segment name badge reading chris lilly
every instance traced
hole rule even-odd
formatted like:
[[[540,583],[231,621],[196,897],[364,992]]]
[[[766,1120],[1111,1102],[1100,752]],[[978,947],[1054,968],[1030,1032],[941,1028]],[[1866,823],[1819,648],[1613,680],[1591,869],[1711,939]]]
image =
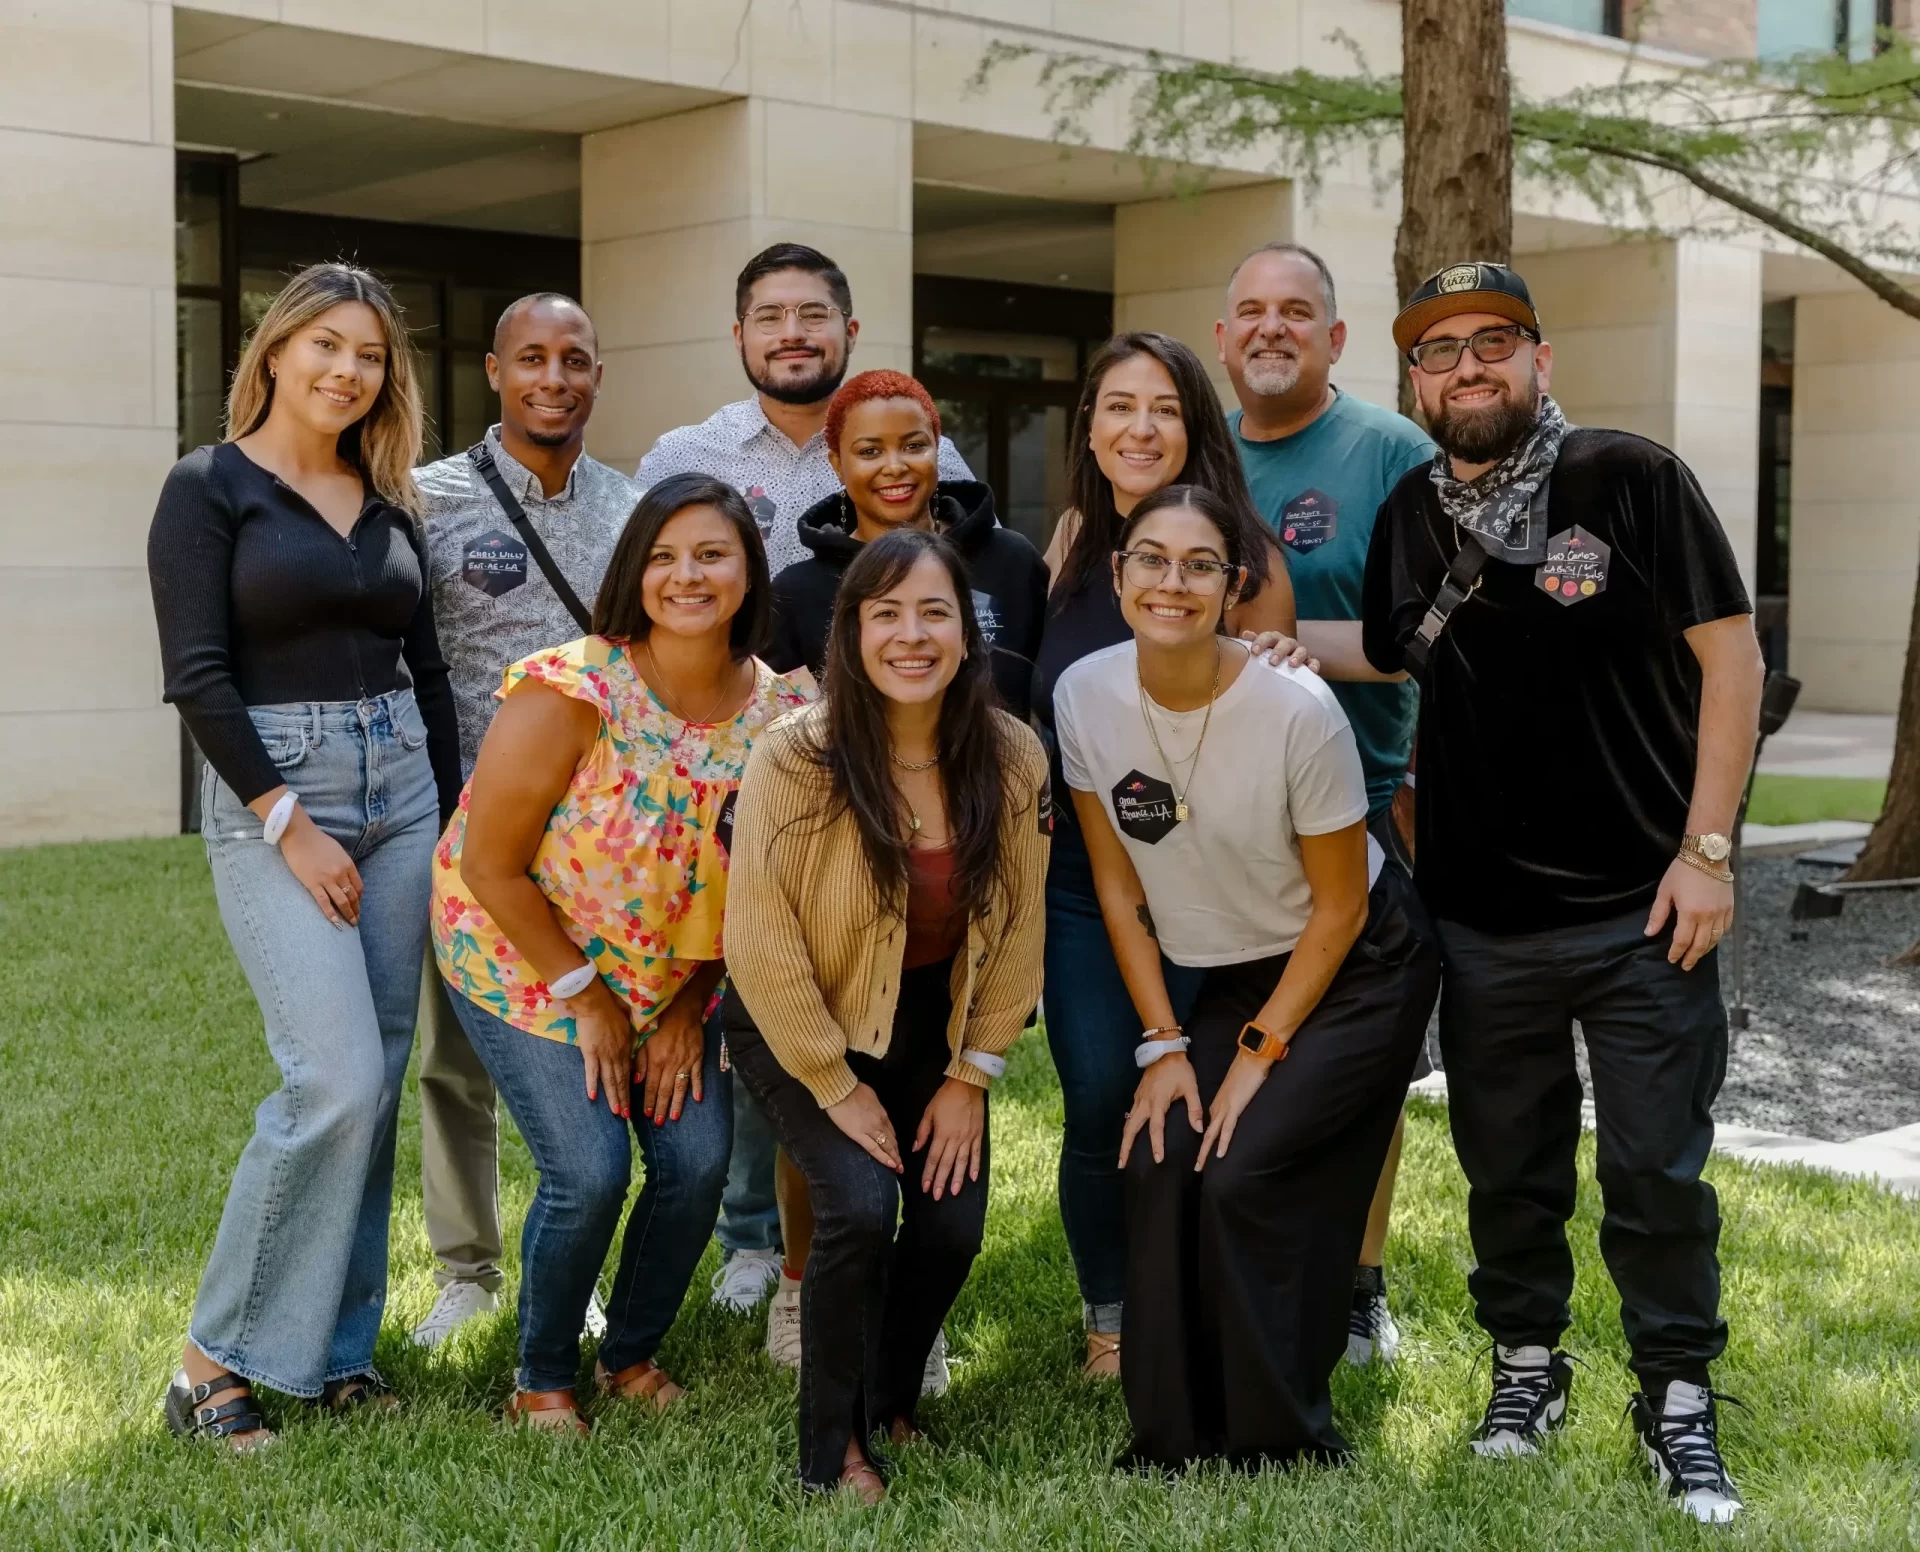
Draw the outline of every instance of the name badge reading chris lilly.
[[[1545,562],[1534,573],[1538,587],[1564,606],[1574,604],[1605,590],[1610,566],[1610,547],[1578,525],[1548,539]]]

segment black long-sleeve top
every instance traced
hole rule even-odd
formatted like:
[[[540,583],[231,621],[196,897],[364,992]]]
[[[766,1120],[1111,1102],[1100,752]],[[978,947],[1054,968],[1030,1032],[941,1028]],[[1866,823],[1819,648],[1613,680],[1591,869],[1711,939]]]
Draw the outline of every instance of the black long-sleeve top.
[[[457,727],[448,673],[437,642],[423,561],[408,515],[370,491],[349,535],[342,537],[306,499],[231,443],[199,448],[178,461],[164,484],[149,533],[148,564],[162,651],[165,699],[177,707],[212,767],[244,803],[283,783],[245,709],[253,705],[360,700],[412,685],[425,725],[443,820],[456,808],[461,785]]]

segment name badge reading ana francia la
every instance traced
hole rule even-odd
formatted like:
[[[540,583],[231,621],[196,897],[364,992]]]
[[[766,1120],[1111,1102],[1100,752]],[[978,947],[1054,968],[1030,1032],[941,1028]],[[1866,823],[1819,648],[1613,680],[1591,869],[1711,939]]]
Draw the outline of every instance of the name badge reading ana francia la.
[[[1177,812],[1178,805],[1172,785],[1133,769],[1112,788],[1111,795],[1117,828],[1126,836],[1149,845],[1156,844],[1174,829],[1184,816]]]
[[[1610,566],[1610,547],[1578,525],[1548,539],[1545,562],[1535,572],[1537,586],[1564,606],[1575,604],[1605,590]]]

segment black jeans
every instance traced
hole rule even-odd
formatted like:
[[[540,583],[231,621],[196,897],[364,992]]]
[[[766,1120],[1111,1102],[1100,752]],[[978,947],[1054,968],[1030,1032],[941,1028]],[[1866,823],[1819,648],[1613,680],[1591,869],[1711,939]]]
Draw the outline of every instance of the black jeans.
[[[1702,1384],[1727,1339],[1719,1314],[1718,1197],[1699,1176],[1714,1137],[1710,1109],[1726,1070],[1727,1022],[1713,953],[1688,972],[1667,961],[1670,933],[1645,937],[1645,911],[1597,924],[1496,938],[1451,921],[1438,923],[1445,965],[1440,1021],[1453,1140],[1470,1187],[1469,1224],[1477,1266],[1468,1279],[1479,1322],[1500,1344],[1555,1346],[1569,1324],[1574,1268],[1563,1227],[1574,1211],[1581,1096],[1570,1023],[1580,1020],[1589,1055],[1597,1119],[1598,1178],[1604,1206],[1599,1247],[1620,1295],[1633,1368],[1651,1394],[1675,1378]]]
[[[1371,1202],[1438,986],[1439,966],[1432,930],[1404,872],[1388,866],[1371,891],[1368,924],[1330,985],[1238,1122],[1228,1153],[1195,1174],[1199,1140],[1179,1106],[1167,1116],[1165,1162],[1155,1163],[1145,1135],[1137,1140],[1126,1170],[1129,1268],[1123,1330],[1123,1385],[1134,1437],[1125,1464],[1175,1467],[1208,1456],[1243,1464],[1343,1455],[1347,1445],[1333,1424],[1328,1380],[1346,1345],[1353,1279]],[[1288,961],[1286,955],[1209,970],[1187,1028],[1201,1096],[1210,1103],[1233,1060],[1241,1027],[1270,997]]]
[[[763,1107],[776,1135],[807,1181],[815,1218],[814,1236],[801,1290],[802,1356],[799,1378],[800,1479],[805,1487],[837,1486],[850,1437],[865,1443],[873,1431],[914,1417],[927,1357],[980,1249],[987,1207],[989,1158],[983,1137],[981,1177],[937,1201],[919,1186],[925,1151],[906,1156],[904,1175],[896,1177],[841,1131],[804,1086],[780,1067],[736,994],[729,991],[723,1014],[733,1066]],[[946,1078],[952,960],[905,971],[888,1052],[880,1061],[856,1054],[848,1058],[857,1078],[875,1090],[904,1149],[910,1146],[928,1104]]]

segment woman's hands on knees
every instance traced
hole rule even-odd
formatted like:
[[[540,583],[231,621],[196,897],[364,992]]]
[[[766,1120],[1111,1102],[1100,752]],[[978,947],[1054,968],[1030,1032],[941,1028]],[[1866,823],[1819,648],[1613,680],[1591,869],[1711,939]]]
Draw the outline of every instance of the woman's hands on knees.
[[[706,998],[703,993],[697,1000],[684,995],[674,997],[635,1056],[634,1084],[643,1082],[642,1111],[655,1125],[680,1118],[688,1095],[696,1102],[702,1101],[705,1030],[701,1016]]]
[[[1201,1143],[1195,1171],[1203,1170],[1210,1156],[1225,1157],[1240,1115],[1264,1083],[1274,1063],[1272,1059],[1252,1056],[1242,1049],[1236,1055],[1213,1100],[1211,1117]]]
[[[587,1100],[592,1104],[603,1087],[610,1111],[625,1120],[630,1114],[634,1056],[634,1030],[627,1010],[598,976],[584,991],[563,1003],[575,1026],[575,1044],[583,1057]]]
[[[865,1083],[859,1083],[844,1099],[826,1108],[825,1113],[845,1135],[862,1147],[869,1155],[897,1174],[902,1172],[898,1143],[890,1120],[874,1089]]]
[[[928,1150],[922,1181],[922,1192],[930,1191],[936,1201],[946,1194],[957,1194],[966,1180],[978,1181],[984,1128],[984,1089],[951,1076],[945,1080],[925,1110],[916,1132],[912,1151]]]
[[[1194,1069],[1184,1053],[1174,1052],[1161,1056],[1148,1067],[1139,1082],[1132,1107],[1127,1115],[1118,1164],[1124,1169],[1141,1129],[1146,1128],[1155,1163],[1163,1162],[1166,1114],[1177,1099],[1184,1099],[1188,1121],[1195,1133],[1203,1130],[1204,1116]]]

